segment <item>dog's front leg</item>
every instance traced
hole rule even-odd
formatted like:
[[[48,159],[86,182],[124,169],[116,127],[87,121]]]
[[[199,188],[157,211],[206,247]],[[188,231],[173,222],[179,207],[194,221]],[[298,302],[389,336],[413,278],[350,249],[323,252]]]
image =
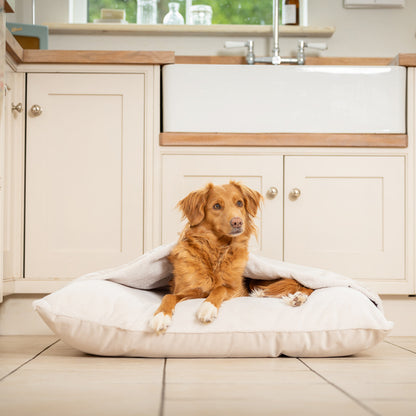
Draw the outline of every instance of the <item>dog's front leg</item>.
[[[218,309],[224,300],[231,298],[231,294],[233,290],[224,286],[216,286],[211,292],[205,301],[202,303],[197,312],[197,318],[203,323],[209,323],[216,319],[218,313]]]
[[[164,333],[171,323],[172,317],[176,304],[182,300],[183,296],[172,294],[168,294],[163,297],[161,304],[154,314],[149,323],[149,325],[157,334]]]

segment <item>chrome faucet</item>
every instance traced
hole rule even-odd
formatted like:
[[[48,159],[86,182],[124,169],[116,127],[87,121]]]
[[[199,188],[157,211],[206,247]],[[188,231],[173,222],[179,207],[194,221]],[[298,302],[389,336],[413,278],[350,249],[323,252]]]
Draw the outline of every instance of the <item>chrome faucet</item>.
[[[240,47],[248,47],[246,58],[247,64],[252,65],[256,63],[270,63],[274,65],[287,64],[296,64],[303,65],[305,62],[305,55],[304,50],[306,46],[313,49],[326,50],[328,46],[324,43],[316,43],[306,42],[302,40],[298,40],[298,52],[296,58],[284,58],[280,56],[279,43],[279,0],[273,0],[273,41],[272,56],[266,57],[256,57],[254,53],[254,40],[240,41],[226,41],[224,46],[227,48]]]

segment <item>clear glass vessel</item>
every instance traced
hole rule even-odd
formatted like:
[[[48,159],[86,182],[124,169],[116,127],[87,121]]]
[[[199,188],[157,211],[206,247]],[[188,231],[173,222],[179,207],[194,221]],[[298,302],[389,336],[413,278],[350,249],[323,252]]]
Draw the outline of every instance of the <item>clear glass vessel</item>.
[[[191,24],[198,25],[209,25],[211,24],[212,16],[212,10],[211,6],[207,5],[195,5],[191,7]]]
[[[137,0],[137,24],[157,24],[157,0]]]
[[[163,20],[163,24],[179,25],[184,24],[184,20],[183,16],[179,13],[179,10],[180,4],[176,2],[172,2],[168,4],[169,10],[169,11],[165,16]]]

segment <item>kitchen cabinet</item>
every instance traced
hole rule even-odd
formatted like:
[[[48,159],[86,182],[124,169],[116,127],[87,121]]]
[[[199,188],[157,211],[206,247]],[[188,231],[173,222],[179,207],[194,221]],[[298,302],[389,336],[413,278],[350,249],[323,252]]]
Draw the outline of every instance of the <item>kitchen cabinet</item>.
[[[405,157],[398,155],[383,156],[345,155],[336,154],[318,155],[297,155],[280,153],[232,154],[226,150],[219,150],[213,155],[188,150],[187,154],[166,153],[161,156],[162,185],[161,226],[163,243],[174,241],[184,224],[175,205],[185,195],[211,181],[219,184],[226,183],[231,179],[240,180],[264,195],[264,205],[257,222],[259,232],[258,243],[253,242],[249,250],[271,258],[331,270],[359,280],[365,285],[381,293],[411,293],[413,285],[406,266],[407,247],[406,242],[406,228]],[[277,195],[273,197],[272,188],[277,188]]]
[[[145,73],[28,73],[27,78],[27,108],[25,274],[25,279],[73,278],[85,273],[122,264],[140,255],[143,250],[143,175],[145,127]]]

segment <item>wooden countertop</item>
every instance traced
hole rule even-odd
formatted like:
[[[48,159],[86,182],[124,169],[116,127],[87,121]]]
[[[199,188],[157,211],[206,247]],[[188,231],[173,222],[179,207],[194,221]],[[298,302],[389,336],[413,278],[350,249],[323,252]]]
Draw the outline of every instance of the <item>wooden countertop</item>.
[[[416,67],[416,54],[412,54],[408,53],[410,54],[400,54],[395,57],[390,64],[394,65],[410,67]]]
[[[10,32],[6,30],[6,50],[17,64],[89,64],[167,64],[175,62],[174,51],[106,51],[100,50],[88,51],[76,50],[78,51],[64,50],[43,50],[23,49]]]
[[[340,134],[318,133],[190,133],[162,132],[159,136],[159,144],[162,146],[208,146],[263,147],[364,147],[373,148],[377,147],[386,148],[406,148],[408,144],[408,138],[407,134]]]

